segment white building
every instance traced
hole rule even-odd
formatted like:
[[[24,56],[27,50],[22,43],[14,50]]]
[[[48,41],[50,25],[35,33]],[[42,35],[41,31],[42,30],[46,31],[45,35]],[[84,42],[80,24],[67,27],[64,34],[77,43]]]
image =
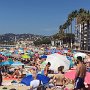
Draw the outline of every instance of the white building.
[[[52,40],[51,43],[52,46],[60,46],[64,43],[60,40]]]
[[[74,43],[79,45],[81,50],[90,50],[90,23],[86,24],[88,23],[82,23],[84,24],[80,24],[76,25],[76,34],[75,32],[76,39],[75,37],[76,42],[77,43]]]

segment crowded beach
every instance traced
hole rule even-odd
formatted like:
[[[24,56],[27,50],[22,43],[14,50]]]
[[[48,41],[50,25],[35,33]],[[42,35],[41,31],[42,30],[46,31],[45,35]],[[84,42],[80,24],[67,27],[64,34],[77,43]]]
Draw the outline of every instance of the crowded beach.
[[[76,50],[71,50],[65,47],[44,47],[39,46],[41,47],[36,47],[18,48],[8,48],[0,49],[0,90],[90,90],[90,56],[85,53],[80,52]]]

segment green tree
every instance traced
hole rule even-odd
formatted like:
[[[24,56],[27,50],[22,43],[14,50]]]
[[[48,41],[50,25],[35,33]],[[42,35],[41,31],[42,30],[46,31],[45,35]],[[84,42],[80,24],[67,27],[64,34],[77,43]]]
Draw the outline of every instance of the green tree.
[[[47,44],[51,44],[51,42],[50,38],[45,38],[47,37],[41,39],[37,39],[35,42],[34,40],[34,43],[37,47],[37,45]]]

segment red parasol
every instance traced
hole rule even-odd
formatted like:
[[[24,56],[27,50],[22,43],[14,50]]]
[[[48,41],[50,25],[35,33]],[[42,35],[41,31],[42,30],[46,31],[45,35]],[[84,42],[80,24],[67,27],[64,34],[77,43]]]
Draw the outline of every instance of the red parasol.
[[[74,70],[69,70],[69,71],[65,73],[65,77],[71,79],[75,79],[75,75],[76,71]],[[90,84],[90,72],[86,72],[85,83]]]

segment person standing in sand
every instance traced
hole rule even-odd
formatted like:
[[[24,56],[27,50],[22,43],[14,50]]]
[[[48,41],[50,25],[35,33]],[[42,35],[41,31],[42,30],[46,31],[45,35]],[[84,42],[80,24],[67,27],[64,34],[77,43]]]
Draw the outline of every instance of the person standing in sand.
[[[76,69],[75,82],[75,90],[85,90],[85,88],[84,81],[86,73],[86,67],[81,56],[78,56],[77,58],[77,62],[78,64]]]

